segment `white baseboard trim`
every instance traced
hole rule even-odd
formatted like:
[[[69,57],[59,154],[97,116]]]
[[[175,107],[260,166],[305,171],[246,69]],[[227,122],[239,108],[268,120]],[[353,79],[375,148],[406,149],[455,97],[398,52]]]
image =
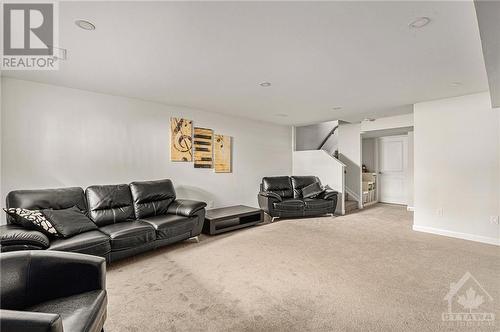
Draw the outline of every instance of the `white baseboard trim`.
[[[461,239],[478,242],[495,245],[500,246],[500,239],[493,238],[470,234],[440,229],[424,226],[413,225],[413,230],[416,231],[434,234]]]
[[[415,208],[411,206],[407,206],[407,211],[409,211],[414,212],[415,210]]]

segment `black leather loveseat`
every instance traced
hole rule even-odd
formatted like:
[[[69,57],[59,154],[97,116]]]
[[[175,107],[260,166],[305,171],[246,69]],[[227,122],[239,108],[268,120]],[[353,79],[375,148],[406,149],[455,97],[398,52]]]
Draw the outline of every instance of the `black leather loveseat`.
[[[172,182],[168,180],[133,182],[129,184],[89,186],[85,191],[79,187],[33,190],[18,190],[10,192],[6,199],[7,208],[21,208],[33,210],[51,209],[56,210],[67,209],[75,206],[89,217],[97,227],[66,238],[51,237],[34,230],[28,230],[18,225],[13,225],[13,217],[7,216],[8,225],[0,226],[0,234],[3,252],[26,249],[44,249],[75,252],[105,257],[108,261],[112,261],[193,237],[198,236],[202,230],[205,214],[205,202],[177,199]]]
[[[328,188],[323,188],[319,179],[314,176],[278,176],[276,177],[264,177],[260,186],[260,191],[258,195],[258,200],[260,208],[273,218],[313,216],[327,214],[333,214],[336,208],[338,193]],[[309,186],[318,188],[317,193],[309,198],[305,198],[302,190]]]
[[[36,250],[38,251],[21,251],[4,253],[0,254],[0,263],[2,268],[0,272],[1,285],[0,298],[0,331],[5,332],[98,332],[102,330],[107,315],[107,295],[105,285],[106,276],[105,269],[105,261],[102,257],[63,252]]]

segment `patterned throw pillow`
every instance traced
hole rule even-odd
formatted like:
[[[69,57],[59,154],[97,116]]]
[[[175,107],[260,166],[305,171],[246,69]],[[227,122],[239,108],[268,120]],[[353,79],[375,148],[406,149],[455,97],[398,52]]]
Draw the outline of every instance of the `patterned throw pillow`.
[[[9,215],[14,218],[17,223],[25,227],[37,230],[49,236],[58,237],[58,233],[57,231],[47,218],[43,215],[41,211],[37,210],[31,210],[20,208],[10,208],[6,209],[2,209]]]

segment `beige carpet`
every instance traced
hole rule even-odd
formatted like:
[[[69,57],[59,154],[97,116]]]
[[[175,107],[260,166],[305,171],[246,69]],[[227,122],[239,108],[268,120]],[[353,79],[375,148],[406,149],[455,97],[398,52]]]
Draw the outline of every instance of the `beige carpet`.
[[[199,243],[187,241],[115,263],[108,267],[107,282],[109,295],[108,318],[105,326],[106,332],[138,331],[461,331],[500,331],[500,251],[499,247],[411,231],[412,215],[400,206],[378,205],[348,216],[285,220],[213,237],[202,236]],[[444,299],[451,282],[457,282],[469,270],[494,300],[489,300],[485,294],[479,312],[491,312],[496,314],[496,327],[468,327],[448,326],[441,320],[441,314],[447,311],[447,303]]]

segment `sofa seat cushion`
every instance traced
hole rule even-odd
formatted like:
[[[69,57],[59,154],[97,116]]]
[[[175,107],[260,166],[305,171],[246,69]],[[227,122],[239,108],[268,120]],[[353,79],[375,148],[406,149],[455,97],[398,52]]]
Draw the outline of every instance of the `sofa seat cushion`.
[[[57,239],[50,242],[49,250],[66,251],[99,256],[103,257],[111,251],[110,238],[105,234],[97,230],[85,232],[65,239]]]
[[[155,240],[156,238],[155,229],[150,224],[139,220],[134,221],[126,221],[105,226],[98,229],[110,237],[111,243],[111,250],[114,251],[127,249],[141,245]]]
[[[334,205],[335,202],[331,200],[319,199],[314,199],[306,198],[308,199],[304,199],[305,207],[306,210],[324,210],[328,209],[333,208],[335,204]]]
[[[26,311],[59,314],[61,317],[64,331],[81,332],[100,331],[104,319],[106,314],[107,296],[105,290],[96,290],[53,300],[41,303],[25,309]]]
[[[174,237],[180,235],[191,232],[195,226],[198,217],[192,217],[190,218],[183,216],[172,214],[167,214],[162,216],[157,216],[140,220],[149,224],[154,227],[157,233],[157,238],[162,239]]]
[[[304,202],[303,200],[293,199],[290,199],[286,200],[281,201],[283,202],[278,202],[274,203],[274,208],[277,210],[287,211],[294,210],[304,210],[305,206]]]

